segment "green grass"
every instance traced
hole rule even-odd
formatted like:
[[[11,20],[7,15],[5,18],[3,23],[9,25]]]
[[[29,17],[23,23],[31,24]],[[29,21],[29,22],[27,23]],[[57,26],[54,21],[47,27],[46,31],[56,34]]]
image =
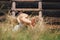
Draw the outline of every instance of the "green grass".
[[[10,32],[11,31],[0,34],[0,35],[2,35],[0,36],[1,37],[1,40],[60,40],[60,35],[59,32],[57,32],[55,33],[55,32],[53,33],[46,31],[44,33],[41,33],[40,31],[28,30],[26,28],[25,30],[22,30],[17,32]],[[2,37],[1,36],[2,36]]]

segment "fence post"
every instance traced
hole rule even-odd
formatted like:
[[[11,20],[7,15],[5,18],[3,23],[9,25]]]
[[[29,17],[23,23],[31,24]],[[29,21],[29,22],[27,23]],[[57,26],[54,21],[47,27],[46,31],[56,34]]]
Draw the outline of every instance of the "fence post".
[[[39,18],[42,22],[43,20],[42,13],[41,9],[42,11],[42,2],[39,2],[38,4],[39,10],[40,8],[39,13]]]
[[[14,0],[12,3],[12,10],[15,10],[15,6],[16,4]],[[12,16],[15,16],[15,11],[12,11]]]

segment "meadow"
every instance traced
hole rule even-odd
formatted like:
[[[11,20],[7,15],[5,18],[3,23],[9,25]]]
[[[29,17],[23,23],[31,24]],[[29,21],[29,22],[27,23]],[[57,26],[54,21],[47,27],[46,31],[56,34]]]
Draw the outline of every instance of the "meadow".
[[[17,23],[15,19],[15,23],[14,21],[11,20],[13,20],[12,17],[10,17],[8,16],[6,21],[2,22],[0,22],[0,40],[60,40],[60,31],[56,30],[58,29],[54,30],[55,29],[51,30],[49,24],[48,26],[44,23],[46,22],[41,21],[37,22],[37,23],[32,30],[30,27],[26,28],[25,26],[21,28],[17,31],[12,31],[12,30]],[[11,21],[12,21],[12,22],[11,23]]]

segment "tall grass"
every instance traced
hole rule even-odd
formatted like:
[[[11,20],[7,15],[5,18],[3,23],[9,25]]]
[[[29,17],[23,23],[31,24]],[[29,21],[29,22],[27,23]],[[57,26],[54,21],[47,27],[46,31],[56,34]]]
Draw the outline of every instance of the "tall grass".
[[[12,21],[14,23],[10,23],[12,22],[10,21],[14,19],[9,20],[11,19],[8,18],[8,20],[2,23],[1,22],[0,29],[0,40],[60,40],[60,32],[56,32],[56,30],[54,33],[50,32],[52,31],[48,29],[50,28],[46,28],[45,23],[42,21],[37,22],[37,23],[34,27],[32,30],[29,26],[28,28],[24,27],[15,32],[12,31],[14,25],[15,27],[16,24],[17,23]]]

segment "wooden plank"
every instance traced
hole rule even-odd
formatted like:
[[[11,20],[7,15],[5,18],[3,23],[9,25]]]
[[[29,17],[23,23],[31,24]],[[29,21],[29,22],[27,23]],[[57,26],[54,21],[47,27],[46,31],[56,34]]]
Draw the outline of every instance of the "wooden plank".
[[[38,8],[41,9],[42,9],[42,2],[38,2]]]
[[[42,0],[42,2],[60,2],[60,0]]]
[[[23,11],[39,11],[43,9],[35,9],[29,8],[31,9],[27,8],[29,9],[22,8],[22,9],[17,8],[17,9],[14,10]]]
[[[42,2],[42,6],[44,7],[41,8],[46,9],[60,9],[60,2]]]
[[[11,0],[14,1],[40,1],[38,0]]]
[[[43,16],[44,16],[47,17],[45,16],[50,17],[60,17],[60,10],[53,9],[55,10],[49,9],[51,10],[43,10],[42,13],[43,11]]]
[[[9,0],[0,0],[1,1],[11,1]]]
[[[10,9],[14,10],[16,6],[15,7],[16,3],[14,1],[12,4],[12,8]]]

